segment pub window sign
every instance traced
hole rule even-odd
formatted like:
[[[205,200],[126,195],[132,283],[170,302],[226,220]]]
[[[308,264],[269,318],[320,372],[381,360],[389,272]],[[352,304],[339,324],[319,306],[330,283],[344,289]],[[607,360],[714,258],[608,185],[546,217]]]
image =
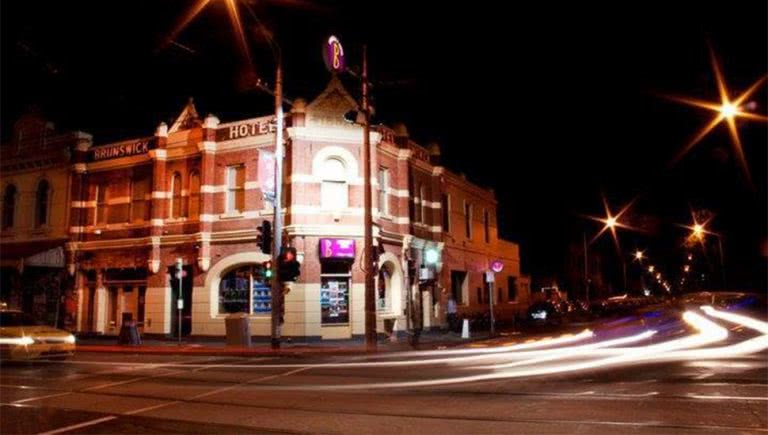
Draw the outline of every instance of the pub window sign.
[[[353,259],[355,256],[355,239],[337,239],[325,238],[320,240],[320,259]]]

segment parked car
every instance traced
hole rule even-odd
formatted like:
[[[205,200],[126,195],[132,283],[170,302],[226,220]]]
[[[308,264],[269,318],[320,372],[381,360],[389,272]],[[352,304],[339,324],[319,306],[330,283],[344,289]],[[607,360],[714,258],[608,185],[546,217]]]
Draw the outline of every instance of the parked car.
[[[38,324],[31,316],[20,311],[1,309],[0,314],[0,361],[25,360],[40,358],[65,358],[74,354],[76,346],[74,335],[66,331],[51,327]]]
[[[564,311],[560,304],[555,304],[548,301],[533,303],[528,309],[526,318],[528,322],[534,325],[558,325],[563,323],[564,319]]]

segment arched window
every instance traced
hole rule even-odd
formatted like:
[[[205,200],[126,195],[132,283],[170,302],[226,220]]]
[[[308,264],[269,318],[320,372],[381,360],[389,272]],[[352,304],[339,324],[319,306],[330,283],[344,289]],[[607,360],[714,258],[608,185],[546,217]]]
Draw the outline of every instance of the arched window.
[[[38,185],[36,196],[36,222],[35,220],[36,227],[41,227],[48,224],[48,219],[50,188],[49,184],[47,180],[41,180]]]
[[[192,171],[189,176],[189,191],[187,211],[187,216],[191,219],[198,219],[200,210],[200,177],[198,171]]]
[[[171,197],[169,215],[170,218],[178,218],[182,216],[182,204],[181,187],[182,189],[181,180],[181,175],[177,172],[175,172],[172,177],[171,182]]]
[[[264,268],[261,264],[242,266],[223,274],[219,286],[219,314],[242,312],[256,314],[265,314],[271,312],[271,287],[268,279],[264,275]]]
[[[321,205],[323,209],[332,210],[340,210],[348,207],[348,189],[346,175],[346,168],[344,162],[337,158],[329,158],[323,162],[321,173],[321,178],[322,182],[321,189]]]
[[[17,189],[16,186],[11,184],[6,187],[3,198],[2,225],[2,229],[8,229],[14,227],[14,221]]]
[[[378,284],[378,289],[377,300],[378,298],[377,309],[380,311],[389,311],[391,295],[390,296],[392,284],[391,281],[393,272],[390,264],[386,263],[379,269]]]

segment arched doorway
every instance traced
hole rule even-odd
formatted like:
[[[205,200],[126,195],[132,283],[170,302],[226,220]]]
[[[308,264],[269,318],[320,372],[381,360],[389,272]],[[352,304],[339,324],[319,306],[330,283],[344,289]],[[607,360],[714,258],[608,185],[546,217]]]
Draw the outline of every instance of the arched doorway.
[[[380,256],[377,279],[377,312],[383,316],[397,316],[402,315],[404,289],[403,274],[399,259],[394,255],[390,253],[385,253]]]

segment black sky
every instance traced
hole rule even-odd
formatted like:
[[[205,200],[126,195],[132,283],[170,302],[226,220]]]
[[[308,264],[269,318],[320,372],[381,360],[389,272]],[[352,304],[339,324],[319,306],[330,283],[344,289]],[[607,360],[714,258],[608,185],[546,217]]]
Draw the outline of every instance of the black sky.
[[[359,45],[368,42],[378,120],[385,123],[404,121],[417,142],[439,141],[446,165],[497,191],[502,235],[521,243],[525,271],[538,275],[563,273],[571,244],[580,242],[584,229],[591,236],[600,228],[577,215],[602,213],[601,192],[615,208],[635,198],[633,219],[655,222],[650,233],[621,233],[622,249],[647,248],[661,262],[674,263],[684,231],[674,224],[690,222],[689,207],[706,208],[716,214],[711,227],[724,235],[731,284],[766,289],[766,258],[760,253],[766,240],[766,168],[768,160],[766,124],[744,123],[740,129],[755,188],[750,187],[734,159],[727,135],[720,127],[673,168],[667,164],[710,114],[666,101],[657,95],[671,93],[714,100],[718,97],[706,47],[709,42],[722,59],[726,80],[738,92],[768,71],[768,6],[762,1],[700,2],[520,2],[354,1],[264,0],[254,2],[256,12],[277,36],[286,60],[286,94],[312,99],[328,81],[319,48],[330,33],[340,36],[352,64],[359,59]],[[157,53],[156,48],[191,1],[33,1],[1,2],[1,100],[3,138],[15,118],[30,104],[38,105],[60,127],[92,131],[97,143],[151,134],[158,122],[171,120],[191,95],[202,113],[213,113],[225,120],[268,113],[271,98],[243,86],[243,67],[222,1],[214,1],[176,40],[187,49],[172,47]],[[250,25],[255,70],[271,81],[272,58]],[[754,98],[758,112],[766,114],[767,94],[765,85]],[[593,249],[614,255],[610,243],[601,239]]]

